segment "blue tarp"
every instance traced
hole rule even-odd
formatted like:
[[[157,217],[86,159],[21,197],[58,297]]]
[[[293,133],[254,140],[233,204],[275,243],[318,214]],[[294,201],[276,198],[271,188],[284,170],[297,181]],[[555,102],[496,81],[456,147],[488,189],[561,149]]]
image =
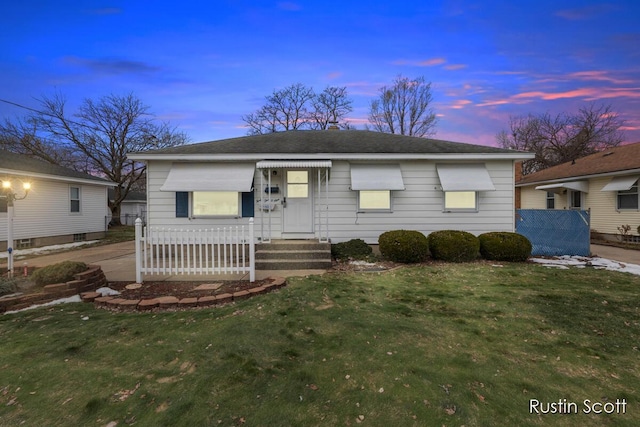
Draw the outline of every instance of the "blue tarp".
[[[533,246],[532,255],[546,256],[571,255],[590,256],[590,218],[589,211],[579,210],[523,209],[516,209],[516,232],[523,235],[529,239]]]

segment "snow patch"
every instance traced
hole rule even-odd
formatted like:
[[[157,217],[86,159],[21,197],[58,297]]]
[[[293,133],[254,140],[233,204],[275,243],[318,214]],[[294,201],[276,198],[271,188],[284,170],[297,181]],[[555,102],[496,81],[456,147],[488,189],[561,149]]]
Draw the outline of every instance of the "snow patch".
[[[85,245],[91,244],[99,242],[99,240],[93,240],[89,241],[77,242],[65,244],[53,245],[35,248],[27,249],[17,249],[13,251],[14,259],[24,255],[41,255],[56,251],[70,249]],[[8,257],[8,253],[3,251],[0,255],[0,259]]]
[[[618,262],[618,261],[597,257],[567,256],[557,256],[559,257],[547,258],[530,258],[531,261],[547,267],[562,268],[576,267],[581,268],[590,267],[598,269],[604,269],[610,271],[615,271],[624,272],[636,275],[640,275],[640,265],[636,264]]]

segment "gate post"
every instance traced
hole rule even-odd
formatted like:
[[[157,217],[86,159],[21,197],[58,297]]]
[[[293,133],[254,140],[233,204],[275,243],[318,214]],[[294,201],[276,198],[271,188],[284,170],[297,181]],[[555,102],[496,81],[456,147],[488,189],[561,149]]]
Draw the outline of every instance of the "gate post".
[[[141,252],[142,234],[142,221],[140,217],[135,220],[135,249],[136,279],[136,283],[142,283],[142,256]]]
[[[250,268],[250,282],[255,282],[255,249],[254,226],[254,219],[252,216],[249,220],[249,246]]]

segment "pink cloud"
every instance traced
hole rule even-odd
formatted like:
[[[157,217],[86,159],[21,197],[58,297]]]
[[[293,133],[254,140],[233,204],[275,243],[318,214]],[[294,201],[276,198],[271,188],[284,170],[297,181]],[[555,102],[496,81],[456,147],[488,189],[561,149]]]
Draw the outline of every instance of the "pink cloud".
[[[326,77],[327,79],[332,80],[337,78],[341,76],[342,76],[343,73],[339,72],[330,72]]]
[[[457,100],[453,102],[450,108],[457,109],[461,109],[465,107],[467,105],[472,104],[472,101],[468,100]]]
[[[443,67],[447,70],[457,70],[466,68],[469,66],[466,64],[450,64],[452,65],[447,65]]]
[[[443,58],[433,58],[424,61],[418,62],[418,64],[416,65],[423,66],[434,66],[446,63],[446,60]]]
[[[611,82],[617,84],[627,84],[635,82],[629,79],[620,79],[610,76],[610,73],[607,71],[593,71],[583,71],[579,72],[571,73],[567,76],[573,79],[591,81],[606,81]]]

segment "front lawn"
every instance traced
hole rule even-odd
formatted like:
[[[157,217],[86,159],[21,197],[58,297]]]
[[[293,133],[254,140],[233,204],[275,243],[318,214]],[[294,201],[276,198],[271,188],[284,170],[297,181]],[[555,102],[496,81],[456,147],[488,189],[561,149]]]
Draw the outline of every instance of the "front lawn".
[[[469,263],[408,267],[384,273],[335,273],[291,280],[283,290],[224,307],[180,312],[142,313],[115,313],[94,309],[91,304],[70,304],[0,316],[0,425],[79,425],[194,426],[198,425],[291,426],[334,425],[407,426],[633,426],[640,425],[640,276],[589,269],[556,270],[529,264]],[[598,410],[620,413],[596,414]]]

